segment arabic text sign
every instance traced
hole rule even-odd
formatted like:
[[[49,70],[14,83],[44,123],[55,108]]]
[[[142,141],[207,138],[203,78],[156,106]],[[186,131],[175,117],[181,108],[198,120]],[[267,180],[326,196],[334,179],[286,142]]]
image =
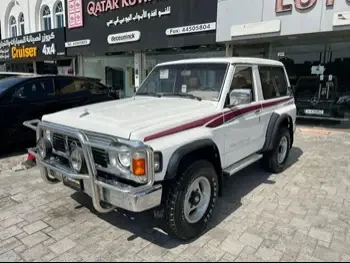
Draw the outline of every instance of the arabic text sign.
[[[131,22],[135,22],[140,21],[146,19],[156,18],[160,18],[163,16],[170,15],[171,13],[171,6],[167,6],[164,10],[158,9],[160,10],[156,9],[150,11],[144,10],[142,10],[142,12],[131,13],[127,16],[123,17],[117,17],[116,20],[110,20],[106,23],[107,27],[114,25],[114,26],[126,24]]]
[[[33,33],[21,36],[8,39],[0,40],[0,61],[16,60],[23,59],[31,59],[35,58],[40,59],[46,59],[51,56],[61,56],[66,54],[64,43],[65,37],[65,28],[59,28],[46,31],[38,32]]]
[[[6,47],[22,45],[26,44],[45,43],[50,42],[55,39],[55,32],[52,32],[48,34],[44,33],[40,33],[36,36],[30,35],[23,36],[21,37],[17,37],[0,41],[0,49]]]
[[[81,27],[83,26],[83,15],[82,4],[82,0],[68,0],[68,27],[69,29]]]

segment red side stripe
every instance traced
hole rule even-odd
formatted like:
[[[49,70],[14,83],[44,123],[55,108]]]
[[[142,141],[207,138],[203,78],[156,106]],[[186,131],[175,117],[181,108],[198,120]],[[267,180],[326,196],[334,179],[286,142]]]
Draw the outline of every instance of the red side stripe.
[[[217,127],[232,119],[256,110],[269,107],[291,100],[289,96],[288,98],[284,98],[276,101],[266,102],[254,105],[249,106],[239,109],[234,109],[226,112],[213,115],[191,122],[163,131],[147,136],[144,139],[145,142],[180,132],[191,129],[206,125],[206,127],[213,128]]]
[[[182,125],[151,135],[144,138],[144,141],[148,141],[156,139],[162,137],[177,133],[183,131],[191,129],[202,126],[214,119],[220,116],[222,116],[222,113],[218,113],[220,114],[217,114],[210,116]]]

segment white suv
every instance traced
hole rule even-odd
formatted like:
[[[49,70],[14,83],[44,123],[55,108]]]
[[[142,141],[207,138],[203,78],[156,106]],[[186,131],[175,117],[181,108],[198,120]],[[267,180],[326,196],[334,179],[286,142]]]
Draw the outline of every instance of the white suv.
[[[25,125],[37,131],[37,146],[29,151],[37,157],[43,179],[50,183],[61,182],[79,191],[83,191],[92,197],[94,208],[102,214],[118,208],[134,212],[140,212],[154,208],[156,212],[162,211],[169,233],[185,240],[198,236],[205,228],[213,212],[225,176],[229,176],[260,159],[264,167],[270,172],[277,173],[283,170],[291,148],[295,129],[296,109],[285,69],[282,63],[266,59],[234,57],[236,58],[212,58],[183,60],[159,64],[152,71],[132,98],[95,104],[63,111],[43,116],[42,121],[36,120],[26,122]]]

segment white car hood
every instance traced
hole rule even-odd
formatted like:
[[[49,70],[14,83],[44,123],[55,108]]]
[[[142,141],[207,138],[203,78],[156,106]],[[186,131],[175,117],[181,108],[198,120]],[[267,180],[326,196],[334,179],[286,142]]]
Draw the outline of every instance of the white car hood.
[[[43,116],[42,120],[75,128],[125,138],[130,138],[136,140],[143,140],[145,136],[160,132],[189,122],[215,114],[219,112],[216,107],[217,102],[207,101],[204,100],[200,101],[192,99],[162,97],[162,98],[139,96],[137,97],[100,103],[70,109]],[[90,114],[83,114],[86,112]]]

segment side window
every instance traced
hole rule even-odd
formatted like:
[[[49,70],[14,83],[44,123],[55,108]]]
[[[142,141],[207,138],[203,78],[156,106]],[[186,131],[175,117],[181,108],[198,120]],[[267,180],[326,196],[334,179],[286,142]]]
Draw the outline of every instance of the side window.
[[[51,79],[38,79],[38,80],[26,82],[26,83],[18,88],[15,93],[14,96],[22,99],[33,100],[38,100],[46,98],[47,96],[51,96],[54,95],[54,91],[53,80]]]
[[[283,68],[279,67],[259,67],[259,73],[261,81],[263,94],[265,100],[281,97],[289,95],[288,85],[287,82]]]
[[[252,67],[248,66],[236,66],[234,75],[231,84],[228,99],[229,97],[229,101],[227,104],[231,106],[235,106],[244,104],[248,104],[254,101],[255,100],[254,93],[254,83],[253,78]]]
[[[55,80],[56,86],[56,94],[60,94],[58,95],[73,93],[77,92],[86,91],[86,82],[82,80],[78,79],[68,78],[59,78]]]
[[[105,94],[109,92],[109,88],[97,82],[93,81],[91,81],[87,80],[86,82],[85,80],[86,89],[92,94]]]

